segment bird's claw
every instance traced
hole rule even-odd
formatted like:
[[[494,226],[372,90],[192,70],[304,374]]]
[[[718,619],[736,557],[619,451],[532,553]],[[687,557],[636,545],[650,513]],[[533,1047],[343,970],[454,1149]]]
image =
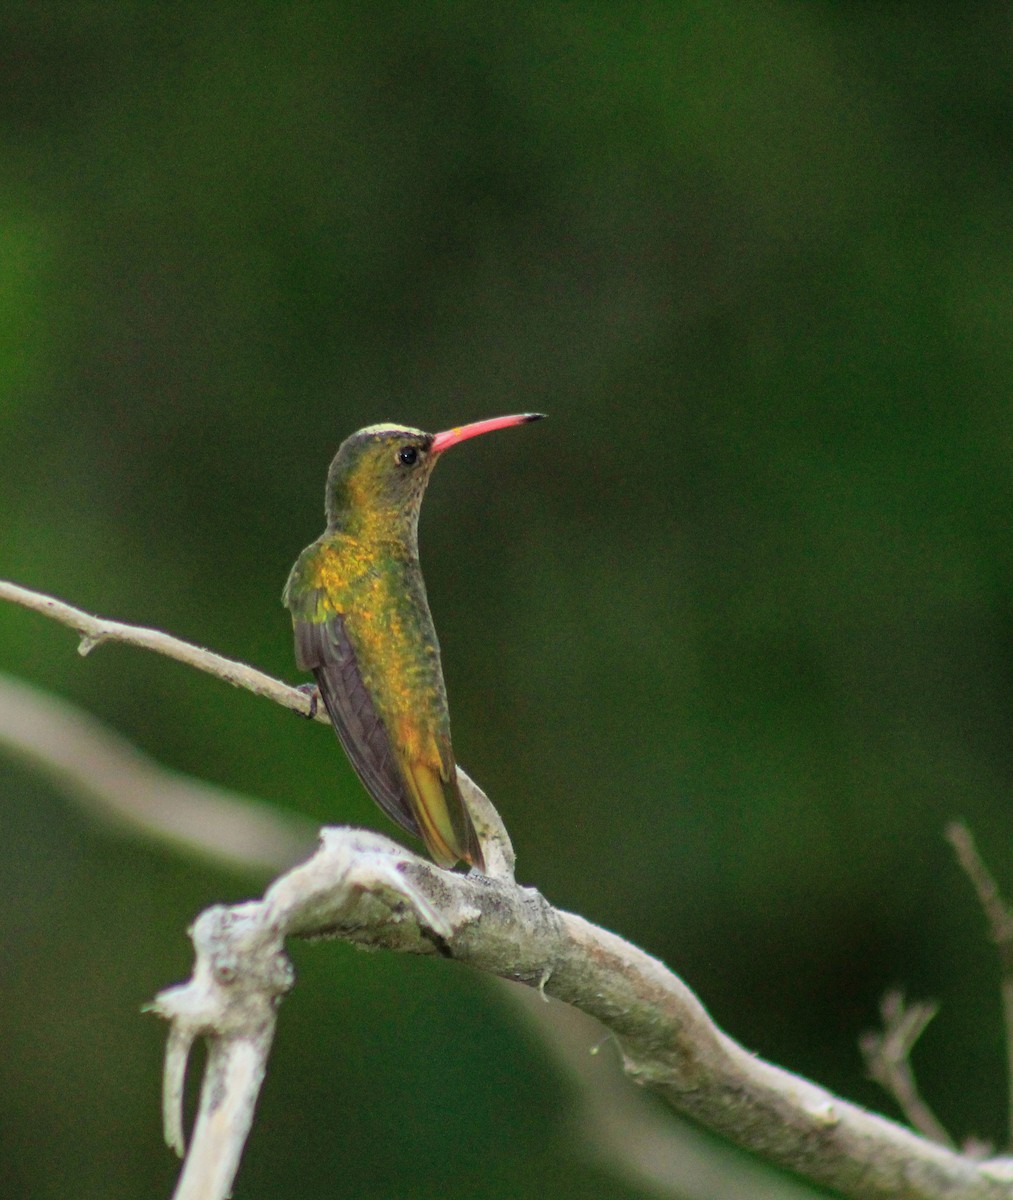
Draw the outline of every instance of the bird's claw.
[[[308,698],[309,709],[307,713],[301,714],[311,720],[315,719],[318,710],[320,699],[320,692],[318,686],[314,683],[306,683],[295,686],[297,690]]]

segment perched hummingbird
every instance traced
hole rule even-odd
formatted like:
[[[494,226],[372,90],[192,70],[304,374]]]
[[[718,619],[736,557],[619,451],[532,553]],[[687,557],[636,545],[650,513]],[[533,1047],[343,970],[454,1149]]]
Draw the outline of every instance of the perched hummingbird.
[[[301,553],[291,572],[282,597],[293,618],[297,665],[314,673],[321,697],[349,760],[372,797],[393,820],[423,840],[435,863],[448,868],[461,859],[484,871],[483,851],[458,785],[440,653],[419,563],[417,531],[421,500],[436,461],[447,448],[476,435],[537,420],[543,414],[529,413],[480,421],[436,434],[391,424],[372,425],[353,434],[341,444],[328,472],[325,503],[327,529]]]

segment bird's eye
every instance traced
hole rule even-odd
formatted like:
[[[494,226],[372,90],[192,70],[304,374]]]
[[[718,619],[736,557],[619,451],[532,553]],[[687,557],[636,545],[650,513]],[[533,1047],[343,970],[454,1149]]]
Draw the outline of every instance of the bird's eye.
[[[417,448],[413,446],[405,446],[398,451],[398,461],[405,466],[412,466],[416,464],[419,457],[419,453]]]

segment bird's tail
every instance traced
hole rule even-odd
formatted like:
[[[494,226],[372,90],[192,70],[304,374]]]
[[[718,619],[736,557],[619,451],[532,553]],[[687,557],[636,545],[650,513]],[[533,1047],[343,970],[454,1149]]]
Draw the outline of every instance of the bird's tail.
[[[484,855],[470,814],[465,804],[456,779],[446,780],[430,765],[417,761],[404,762],[404,775],[411,793],[413,813],[428,851],[438,866],[449,867],[462,860],[481,871],[485,870]]]

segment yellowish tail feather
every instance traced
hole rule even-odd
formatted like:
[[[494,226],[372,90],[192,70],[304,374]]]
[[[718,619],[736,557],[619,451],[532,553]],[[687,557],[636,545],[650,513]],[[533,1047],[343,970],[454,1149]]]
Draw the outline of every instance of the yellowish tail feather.
[[[404,776],[412,796],[414,813],[424,842],[433,860],[442,867],[451,867],[462,860],[482,868],[481,854],[473,834],[470,839],[467,825],[462,831],[461,824],[470,820],[455,787],[446,783],[438,771],[425,763],[402,758]],[[461,810],[458,814],[451,811],[450,804]]]

